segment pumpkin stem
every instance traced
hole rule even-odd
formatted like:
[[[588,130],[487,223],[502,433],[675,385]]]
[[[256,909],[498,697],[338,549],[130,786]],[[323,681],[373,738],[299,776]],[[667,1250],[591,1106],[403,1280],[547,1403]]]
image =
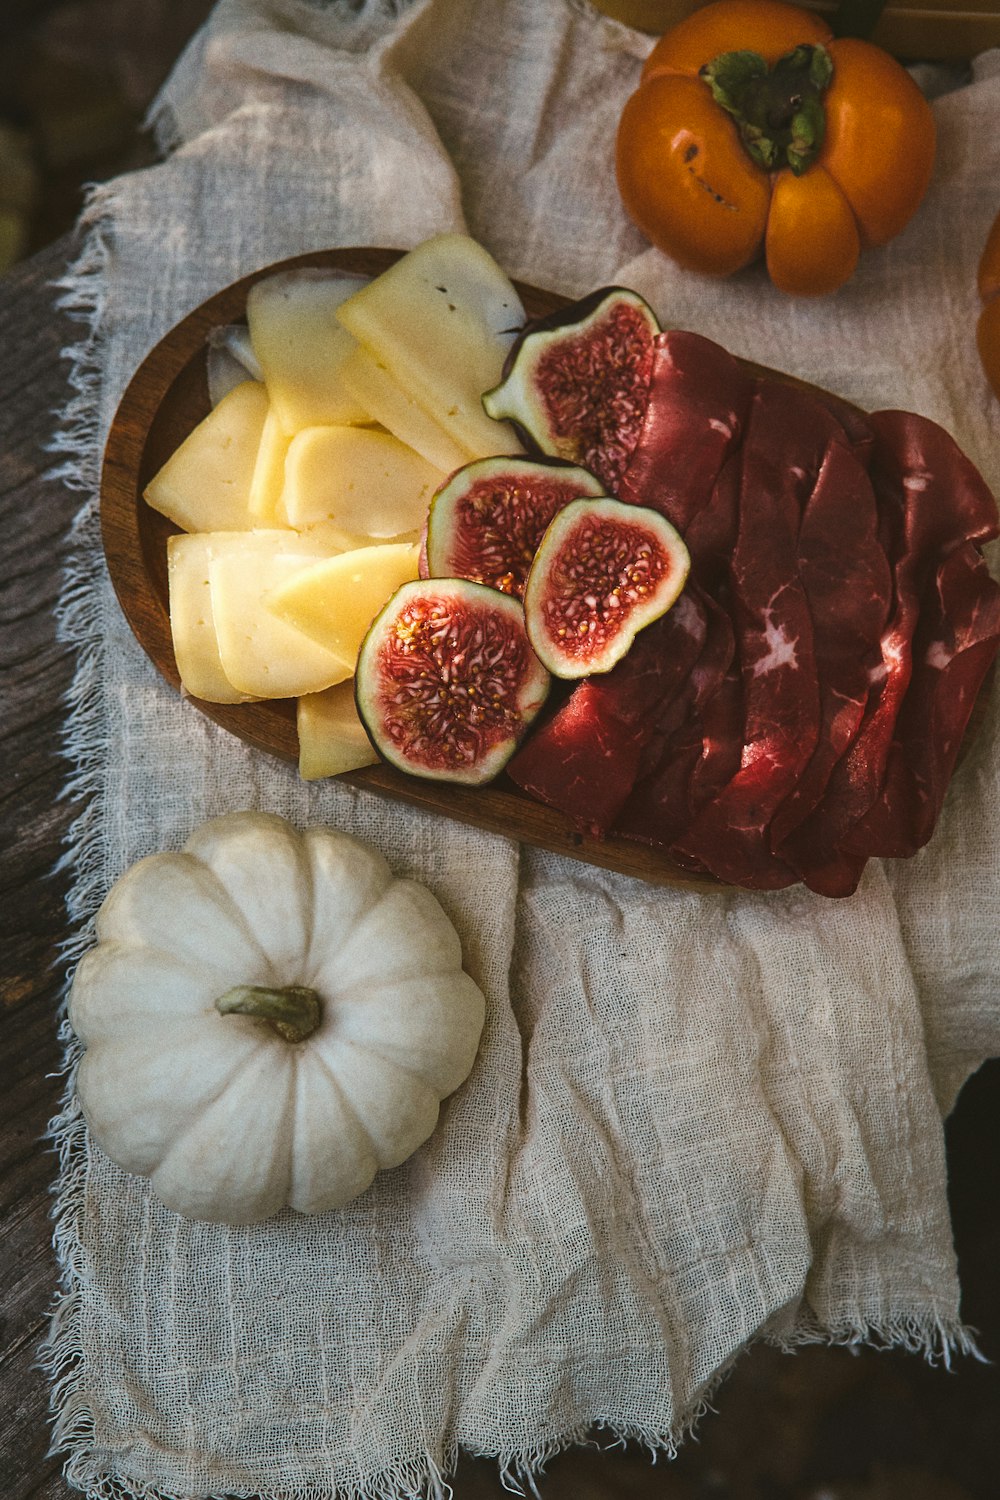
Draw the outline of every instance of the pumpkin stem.
[[[319,994],[311,988],[293,985],[280,988],[270,988],[263,986],[237,985],[215,1000],[215,1007],[221,1015],[238,1014],[266,1020],[278,1035],[290,1043],[299,1043],[309,1037],[319,1026],[322,1014],[322,1006]]]
[[[699,75],[709,87],[716,102],[733,117],[746,150],[757,164],[769,172],[788,166],[795,175],[802,175],[818,156],[825,136],[825,114],[822,97],[833,76],[833,62],[827,49],[820,45],[802,44],[781,58],[770,69],[761,55],[745,49],[721,54],[700,69]]]

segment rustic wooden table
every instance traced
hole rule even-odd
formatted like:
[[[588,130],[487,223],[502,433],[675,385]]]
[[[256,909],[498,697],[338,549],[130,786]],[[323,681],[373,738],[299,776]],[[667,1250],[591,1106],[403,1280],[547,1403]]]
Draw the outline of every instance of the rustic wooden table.
[[[56,1161],[42,1139],[60,1092],[56,1019],[61,983],[58,947],[66,935],[65,876],[52,873],[75,807],[60,796],[67,770],[59,749],[64,697],[73,664],[56,638],[54,615],[64,542],[78,499],[52,477],[55,463],[44,447],[67,394],[67,367],[59,352],[74,336],[73,326],[54,306],[53,281],[66,266],[70,243],[61,240],[0,282],[0,508],[4,561],[0,579],[0,748],[0,872],[2,1029],[0,1059],[0,1500],[68,1500],[59,1457],[48,1457],[48,1392],[36,1362],[58,1276],[50,1242],[49,1208]],[[810,1348],[792,1358],[760,1346],[742,1361],[718,1397],[719,1414],[708,1417],[674,1464],[651,1467],[644,1451],[575,1451],[554,1461],[541,1488],[546,1500],[657,1496],[672,1500],[996,1500],[995,1417],[1000,1405],[1000,1371],[967,1359],[950,1373],[907,1354]],[[953,1209],[968,1321],[979,1330],[984,1353],[1000,1358],[1000,1177],[996,1165],[1000,1126],[1000,1065],[989,1064],[969,1083],[947,1128]],[[464,1459],[455,1482],[456,1500],[493,1500],[503,1494],[490,1463]]]

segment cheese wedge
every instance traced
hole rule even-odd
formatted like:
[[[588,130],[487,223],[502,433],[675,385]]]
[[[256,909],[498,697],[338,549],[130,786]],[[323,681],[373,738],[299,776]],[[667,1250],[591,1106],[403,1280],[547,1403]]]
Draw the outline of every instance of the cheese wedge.
[[[186,438],[149,483],[144,493],[147,503],[187,532],[237,531],[250,526],[249,495],[268,410],[267,392],[259,382],[245,381],[235,387]]]
[[[465,234],[445,234],[425,241],[337,308],[338,321],[471,458],[522,451],[510,426],[491,420],[482,409],[481,395],[500,382],[505,357],[525,319],[524,309],[511,283],[487,251]]]
[[[361,723],[356,708],[353,679],[334,686],[320,693],[300,697],[297,706],[297,723],[299,746],[299,770],[302,779],[309,780],[336,775],[374,763],[379,759]]]
[[[285,481],[281,507],[290,524],[297,528],[327,521],[347,531],[374,538],[387,538],[420,528],[426,520],[431,498],[446,476],[390,433],[360,427],[332,426],[306,429],[290,440],[284,471]]]
[[[231,544],[218,544],[210,551],[209,576],[213,616],[223,673],[240,693],[259,698],[282,698],[320,691],[352,676],[354,659],[336,655],[264,607],[264,599],[276,589],[315,564],[322,550],[292,531],[261,531],[232,538]]]
[[[288,628],[295,627],[318,646],[351,663],[352,673],[358,652],[371,622],[397,588],[418,577],[419,546],[412,544],[389,543],[342,554],[306,567],[276,585],[264,599],[268,610]]]
[[[247,296],[247,320],[253,351],[263,371],[272,406],[284,431],[290,435],[306,427],[334,423],[365,423],[370,417],[339,385],[339,369],[355,344],[352,338],[337,321],[337,307],[358,288],[361,279],[318,270],[308,269],[277,273],[254,285]]]
[[[169,613],[174,655],[184,690],[193,696],[209,702],[232,703],[247,701],[247,696],[234,687],[223,670],[214,620],[209,577],[209,565],[217,533],[173,535],[167,542]]]
[[[248,498],[248,507],[252,524],[265,527],[284,526],[287,522],[282,503],[282,493],[284,488],[286,460],[291,440],[282,427],[272,406],[265,419]]]
[[[390,374],[386,365],[358,344],[348,356],[338,373],[341,385],[375,421],[422,456],[431,465],[447,474],[469,461],[469,455]]]

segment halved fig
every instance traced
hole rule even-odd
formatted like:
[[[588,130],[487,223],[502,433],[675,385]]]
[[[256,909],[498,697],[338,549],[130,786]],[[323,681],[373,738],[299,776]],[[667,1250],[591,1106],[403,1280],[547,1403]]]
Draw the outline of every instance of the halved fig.
[[[437,492],[431,501],[425,546],[426,576],[466,578],[521,599],[527,574],[542,536],[555,514],[571,501],[585,496],[596,497],[605,494],[600,481],[581,468],[547,461],[503,456],[479,460],[460,468]]]
[[[379,755],[403,771],[425,778],[474,784],[486,783],[500,772],[546,700],[550,677],[533,652],[526,634],[521,604],[510,596],[480,584],[458,579],[431,579],[403,584],[375,619],[359,652],[356,676],[356,699],[360,716]]]
[[[506,359],[502,383],[482,396],[485,412],[495,419],[512,421],[529,450],[566,460],[595,474],[613,493],[639,437],[646,406],[653,362],[653,340],[661,330],[653,311],[639,294],[623,288],[604,288],[554,314],[526,326]]]
[[[609,498],[573,501],[556,515],[544,534],[528,576],[523,603],[529,640],[541,662],[558,678],[573,679],[608,671],[624,657],[639,631],[665,614],[681,593],[691,564],[687,549],[677,530],[657,512]]]

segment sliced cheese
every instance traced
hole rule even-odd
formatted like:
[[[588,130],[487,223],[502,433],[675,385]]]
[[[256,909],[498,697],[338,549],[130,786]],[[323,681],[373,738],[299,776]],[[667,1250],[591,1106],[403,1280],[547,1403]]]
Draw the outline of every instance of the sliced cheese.
[[[263,428],[248,499],[248,508],[253,524],[260,526],[284,526],[288,519],[283,510],[282,495],[284,489],[286,460],[291,440],[279,421],[274,409],[270,407]]]
[[[247,320],[253,351],[263,371],[268,392],[279,422],[288,435],[310,426],[334,423],[365,423],[370,416],[339,384],[339,369],[354,346],[354,340],[336,320],[336,309],[358,288],[360,279],[313,269],[278,273],[254,284],[247,297]]]
[[[147,503],[187,532],[237,531],[251,526],[248,499],[268,409],[267,390],[258,382],[244,381],[229,392],[204,420],[197,425],[148,484],[144,493]]]
[[[500,382],[505,357],[526,315],[512,284],[486,250],[466,235],[446,234],[423,242],[342,304],[336,313],[341,325],[387,369],[392,378],[473,458],[521,450],[511,427],[488,418],[481,405],[482,394]]]
[[[385,364],[360,345],[356,345],[340,369],[340,383],[372,418],[442,472],[449,474],[469,461],[469,455],[390,374]]]
[[[279,618],[340,658],[353,664],[372,620],[399,586],[418,577],[419,546],[394,543],[371,547],[333,557],[301,570],[274,588],[265,600],[268,609]]]
[[[328,520],[307,526],[296,528],[300,536],[310,544],[322,550],[323,556],[331,556],[380,544],[373,538],[359,534],[346,532]],[[412,542],[419,540],[421,532],[417,531],[394,537],[390,540]]]
[[[299,746],[299,770],[302,779],[309,780],[336,775],[375,763],[379,758],[374,750],[357,713],[353,680],[333,686],[323,692],[300,697],[297,706],[297,723]]]
[[[233,703],[247,701],[247,695],[236,689],[226,676],[222,664],[214,621],[209,576],[209,564],[218,534],[184,534],[171,536],[167,542],[169,613],[175,659],[184,690],[192,695],[208,702]]]
[[[297,528],[328,520],[348,532],[375,538],[387,538],[420,528],[426,519],[431,498],[446,476],[390,433],[361,427],[330,426],[306,429],[291,439],[283,469],[285,482],[281,506],[290,524]]]
[[[213,615],[222,669],[230,682],[242,693],[261,698],[282,698],[320,691],[351,676],[354,660],[339,657],[264,607],[264,600],[269,594],[315,564],[323,549],[291,531],[261,531],[234,537],[231,545],[214,547],[208,563]]]

